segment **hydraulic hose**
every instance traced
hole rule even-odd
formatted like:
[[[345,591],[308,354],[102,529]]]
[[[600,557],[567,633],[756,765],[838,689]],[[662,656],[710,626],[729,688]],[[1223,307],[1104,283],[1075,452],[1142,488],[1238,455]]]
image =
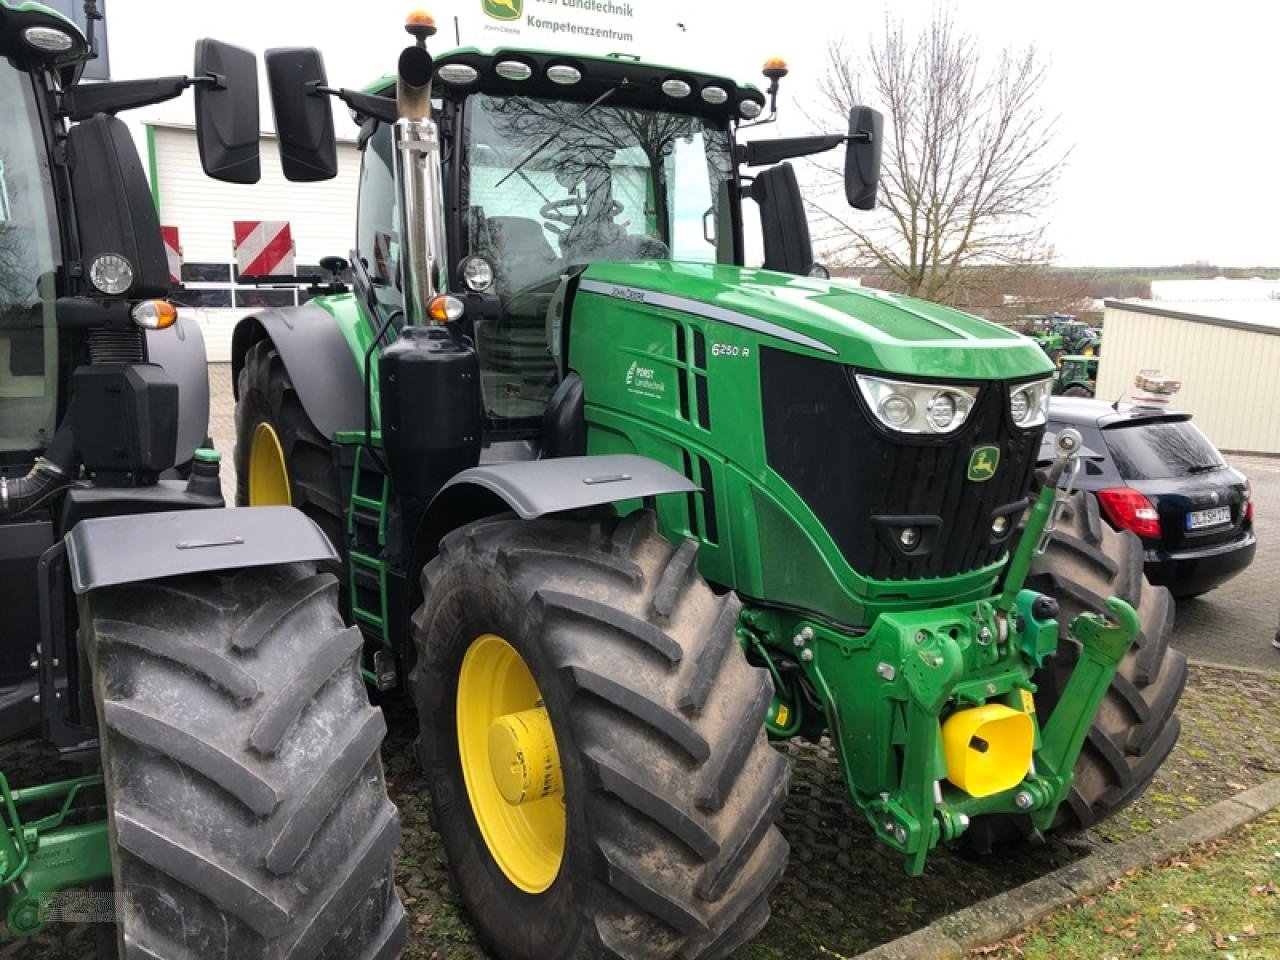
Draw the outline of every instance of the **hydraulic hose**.
[[[6,478],[0,475],[0,518],[14,516],[23,513],[72,483],[72,475],[75,465],[75,443],[70,429],[64,426],[56,432],[44,456],[37,458],[33,466],[25,476],[17,478]]]

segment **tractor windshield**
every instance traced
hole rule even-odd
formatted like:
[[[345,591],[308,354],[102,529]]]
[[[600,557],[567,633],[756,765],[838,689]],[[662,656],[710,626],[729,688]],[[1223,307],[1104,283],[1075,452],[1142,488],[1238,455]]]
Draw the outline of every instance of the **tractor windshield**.
[[[601,103],[584,112],[583,104],[526,97],[495,97],[479,94],[470,98],[461,185],[467,253],[484,257],[493,266],[495,291],[502,305],[501,317],[487,323],[477,336],[489,415],[499,420],[539,416],[555,385],[554,365],[547,349],[548,309],[562,273],[603,260],[671,259],[716,262],[719,250],[732,250],[731,236],[717,244],[718,224],[729,224],[728,192],[720,187],[733,179],[728,131],[697,117]]]
[[[42,449],[51,437],[56,410],[56,324],[54,318],[55,272],[59,258],[44,141],[35,107],[30,77],[0,59],[0,174],[0,451],[30,451]]]

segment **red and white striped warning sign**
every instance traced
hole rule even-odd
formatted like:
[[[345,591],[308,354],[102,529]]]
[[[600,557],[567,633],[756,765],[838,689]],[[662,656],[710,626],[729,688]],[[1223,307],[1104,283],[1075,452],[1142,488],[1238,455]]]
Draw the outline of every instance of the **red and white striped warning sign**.
[[[294,274],[294,248],[289,221],[233,221],[236,265],[241,276],[285,276]]]
[[[161,226],[165,246],[171,283],[178,285],[182,283],[182,265],[183,261],[182,250],[179,239],[179,229],[175,226]]]
[[[392,266],[394,262],[394,240],[391,234],[380,231],[375,231],[374,240],[374,278],[386,283],[393,283]]]

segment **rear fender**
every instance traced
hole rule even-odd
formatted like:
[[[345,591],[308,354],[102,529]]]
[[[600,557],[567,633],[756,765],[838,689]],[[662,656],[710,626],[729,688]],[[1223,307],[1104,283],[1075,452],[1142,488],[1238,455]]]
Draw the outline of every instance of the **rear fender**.
[[[364,429],[364,387],[362,375],[346,339],[332,315],[318,306],[308,304],[298,307],[266,310],[241,320],[234,331],[232,343],[232,379],[235,396],[239,399],[239,375],[250,347],[261,339],[269,339],[279,354],[300,401],[310,420],[324,436],[331,437],[338,432]]]

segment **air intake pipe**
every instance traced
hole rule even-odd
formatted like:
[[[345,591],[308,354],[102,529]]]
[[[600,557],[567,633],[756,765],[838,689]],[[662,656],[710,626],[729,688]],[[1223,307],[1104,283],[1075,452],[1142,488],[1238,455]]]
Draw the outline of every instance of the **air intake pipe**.
[[[64,425],[55,434],[43,457],[39,457],[26,475],[18,478],[0,477],[0,519],[17,516],[38,505],[58,491],[70,485],[77,461],[74,439],[70,428]]]

